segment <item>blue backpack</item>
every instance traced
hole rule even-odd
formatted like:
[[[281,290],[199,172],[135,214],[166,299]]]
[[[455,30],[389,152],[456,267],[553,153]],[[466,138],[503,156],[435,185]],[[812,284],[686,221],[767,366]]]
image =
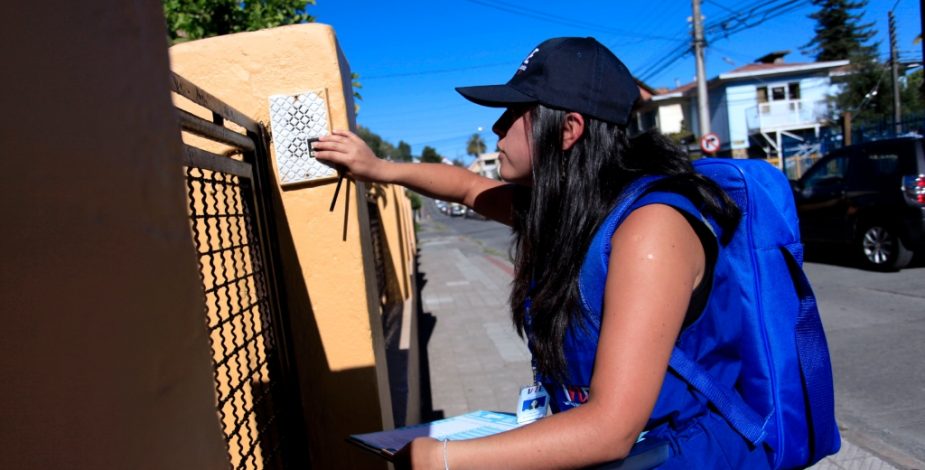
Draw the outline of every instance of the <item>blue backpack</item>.
[[[721,381],[677,346],[670,357],[669,368],[692,388],[697,390],[733,428],[753,446],[765,445],[769,449],[773,468],[803,468],[839,450],[840,438],[834,415],[834,397],[832,371],[827,345],[813,292],[802,268],[802,247],[797,216],[790,186],[782,172],[765,162],[756,160],[702,159],[694,163],[695,170],[717,183],[742,210],[742,218],[728,244],[722,247],[714,276],[723,278],[715,284],[711,296],[721,296],[722,301],[709,301],[702,315],[729,315],[742,311],[738,346],[741,363],[737,376]],[[655,196],[657,201],[661,193],[648,193],[658,177],[644,177],[630,184],[593,242],[580,274],[580,289],[584,299],[591,299],[588,305],[601,305],[609,250],[609,236],[643,197]]]

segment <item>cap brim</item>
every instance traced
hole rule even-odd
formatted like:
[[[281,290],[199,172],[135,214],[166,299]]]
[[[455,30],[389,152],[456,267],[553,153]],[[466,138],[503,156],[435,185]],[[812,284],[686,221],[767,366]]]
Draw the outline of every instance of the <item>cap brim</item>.
[[[537,99],[514,89],[508,85],[488,85],[486,86],[458,87],[455,90],[468,100],[480,105],[490,107],[507,107],[511,105],[533,103],[537,102]]]

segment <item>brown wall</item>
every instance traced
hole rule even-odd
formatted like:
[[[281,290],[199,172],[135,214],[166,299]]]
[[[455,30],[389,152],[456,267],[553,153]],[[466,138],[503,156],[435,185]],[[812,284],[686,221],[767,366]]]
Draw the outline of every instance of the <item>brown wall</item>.
[[[203,304],[186,213],[178,132],[168,90],[168,60],[160,1],[104,0],[92,2],[11,2],[0,17],[0,43],[5,44],[0,85],[3,106],[0,128],[3,170],[0,174],[3,262],[0,271],[0,368],[4,376],[0,394],[0,468],[116,468],[135,469],[228,468],[213,401],[214,394],[203,315]]]

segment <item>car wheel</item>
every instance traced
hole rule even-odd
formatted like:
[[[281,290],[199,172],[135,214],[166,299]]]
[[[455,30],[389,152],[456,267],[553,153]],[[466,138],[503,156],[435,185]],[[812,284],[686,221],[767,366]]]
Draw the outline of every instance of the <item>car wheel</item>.
[[[883,224],[875,223],[866,226],[860,233],[858,242],[862,261],[866,268],[883,271],[898,270],[907,266],[913,258],[913,252],[906,248],[894,230]]]

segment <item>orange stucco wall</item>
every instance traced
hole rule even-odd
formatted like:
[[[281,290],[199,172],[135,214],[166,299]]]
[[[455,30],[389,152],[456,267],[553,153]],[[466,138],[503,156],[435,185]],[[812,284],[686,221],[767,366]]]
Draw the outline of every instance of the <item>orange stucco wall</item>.
[[[216,415],[202,299],[185,204],[179,133],[168,89],[168,60],[160,1],[103,0],[91,2],[16,2],[6,5],[0,19],[0,41],[5,44],[1,80],[3,111],[0,115],[3,170],[0,174],[0,209],[4,215],[0,280],[0,367],[4,378],[0,393],[0,468],[73,469],[104,469],[227,468],[228,462]]]
[[[285,304],[291,317],[306,425],[308,429],[313,462],[321,468],[379,468],[385,464],[344,443],[346,435],[392,427],[393,422],[388,374],[369,229],[366,185],[344,181],[334,212],[329,210],[336,183],[330,179],[309,184],[283,187],[277,183],[274,195],[278,241],[284,273]],[[329,120],[333,128],[353,128],[355,124],[349,66],[339,47],[333,30],[326,25],[308,24],[230,35],[176,45],[170,49],[171,69],[257,121],[269,124],[268,96],[325,89],[328,98]],[[411,216],[408,201],[401,192],[387,186],[389,216],[384,222],[390,249],[395,253],[395,271],[402,274],[402,299],[409,300],[413,240],[409,222],[399,222],[399,215]]]

